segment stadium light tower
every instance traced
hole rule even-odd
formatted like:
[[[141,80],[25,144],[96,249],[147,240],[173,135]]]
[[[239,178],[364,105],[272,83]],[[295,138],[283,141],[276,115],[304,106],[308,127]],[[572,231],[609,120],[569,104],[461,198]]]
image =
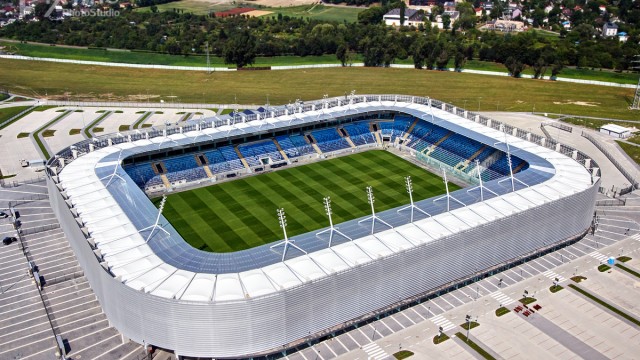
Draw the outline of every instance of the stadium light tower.
[[[638,83],[636,87],[633,103],[631,107],[630,106],[630,110],[640,110],[640,79],[639,77]],[[636,65],[631,68],[635,69],[640,70],[640,55],[635,55],[636,60],[632,61],[632,62]]]
[[[413,222],[414,216],[414,209],[419,211],[428,216],[432,216],[431,215],[418,207],[414,205],[413,197],[412,195],[413,191],[412,180],[410,176],[406,176],[405,179],[406,190],[409,195],[410,199],[410,205],[407,206],[398,210],[397,212],[399,213],[404,210],[409,209],[411,210],[410,217],[410,222]]]
[[[117,178],[121,180],[126,183],[126,181],[117,173],[118,169],[118,167],[121,163],[121,157],[123,149],[121,148],[119,151],[117,163],[114,165],[114,169],[112,173],[104,177],[100,178],[100,182],[101,181],[108,178],[108,180],[105,186],[106,189],[110,184],[111,182],[114,178]]]
[[[329,196],[328,196],[323,199],[325,211],[328,216],[330,224],[329,228],[324,230],[317,233],[316,236],[318,236],[324,233],[328,232],[330,233],[329,238],[329,247],[331,247],[332,243],[333,234],[334,232],[352,241],[353,239],[349,237],[343,233],[339,231],[337,227],[334,227],[332,220],[332,215],[331,200]]]
[[[464,206],[466,206],[466,204],[465,204],[454,197],[450,195],[450,193],[448,187],[448,183],[446,173],[446,169],[442,168],[443,175],[443,179],[445,186],[446,191],[446,195],[443,196],[433,200],[435,202],[446,198],[447,200],[447,211],[450,211],[450,200],[452,199],[458,203]]]
[[[509,177],[506,179],[499,180],[498,183],[500,183],[509,180],[511,181],[512,191],[515,191],[515,181],[516,181],[527,187],[529,187],[529,185],[528,185],[522,181],[514,177],[510,150],[510,146],[508,140],[507,134],[505,133],[504,132],[505,138],[504,144],[505,143],[506,144],[507,154],[507,159],[509,170]],[[499,141],[498,143],[495,144],[499,144]]]
[[[284,240],[278,243],[271,246],[270,249],[280,246],[284,246],[282,257],[282,261],[284,261],[287,251],[290,246],[297,249],[305,254],[308,253],[293,243],[296,241],[294,240],[289,240],[286,231],[286,226],[287,224],[286,219],[286,215],[283,208],[277,210],[280,226],[283,230],[284,236]]]
[[[166,194],[164,194],[162,200],[161,200],[158,212],[157,217],[153,225],[151,225],[138,231],[138,233],[142,233],[144,231],[151,229],[151,231],[145,240],[148,243],[153,233],[156,229],[162,230],[165,234],[169,235],[168,231],[167,231],[160,225],[159,224],[160,217],[162,213],[167,199]]]
[[[383,224],[391,228],[393,228],[393,226],[392,226],[380,218],[375,214],[374,204],[375,200],[373,193],[372,187],[371,186],[367,186],[366,191],[367,191],[368,201],[371,207],[372,215],[366,218],[359,221],[358,223],[360,223],[371,220],[372,224],[371,229],[371,234],[373,234],[376,220],[380,221]]]
[[[481,201],[484,201],[484,190],[488,191],[493,194],[497,196],[498,196],[498,194],[483,185],[483,181],[481,175],[480,164],[478,160],[476,159],[475,161],[478,179],[479,181],[479,185],[470,189],[466,191],[469,192],[479,189],[480,191]]]

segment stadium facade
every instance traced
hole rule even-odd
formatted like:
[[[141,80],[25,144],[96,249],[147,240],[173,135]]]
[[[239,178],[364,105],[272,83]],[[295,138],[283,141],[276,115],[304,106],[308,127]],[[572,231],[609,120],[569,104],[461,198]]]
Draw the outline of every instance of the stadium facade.
[[[222,358],[241,358],[274,354],[393,308],[399,302],[431,293],[584,236],[591,225],[599,182],[599,170],[593,161],[579,151],[433,99],[396,95],[368,95],[328,99],[272,109],[261,114],[225,119],[216,118],[180,126],[105,136],[78,144],[64,150],[48,161],[48,185],[52,207],[110,323],[131,340],[173,350],[180,355]],[[267,246],[229,254],[208,253],[189,247],[164,217],[159,218],[163,230],[151,228],[159,212],[121,166],[125,158],[214,141],[318,124],[349,116],[375,116],[380,113],[409,115],[418,120],[432,123],[491,147],[513,153],[529,165],[515,177],[524,183],[494,180],[484,184],[501,195],[479,199],[463,189],[453,196],[466,197],[465,203],[418,220],[333,245],[319,248],[317,242],[299,243],[308,253],[289,251],[285,261]]]

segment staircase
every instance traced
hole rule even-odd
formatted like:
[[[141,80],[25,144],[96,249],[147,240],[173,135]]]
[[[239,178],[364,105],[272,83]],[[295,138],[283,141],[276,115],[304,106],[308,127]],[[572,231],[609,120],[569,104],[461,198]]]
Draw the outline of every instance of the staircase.
[[[274,144],[280,153],[284,160],[288,162],[289,164],[289,160],[288,157],[281,147],[280,145],[275,138],[272,138],[272,140]]]
[[[179,121],[180,122],[188,121],[194,114],[195,113],[189,112],[188,112],[182,116]]]
[[[167,190],[171,188],[171,184],[165,174],[160,175],[160,176],[164,185]]]
[[[237,145],[233,147],[238,157],[244,166],[247,170],[250,170],[250,167],[246,160],[243,156],[241,152],[239,150]]]
[[[418,122],[418,120],[417,118],[407,130],[406,130],[404,135],[402,139],[404,144],[404,140],[405,142],[409,134],[414,128]]]
[[[202,166],[208,178],[213,178],[214,176],[211,171],[209,167],[205,165],[203,166]]]
[[[379,132],[374,132],[374,134],[376,141],[379,145],[382,145],[382,138],[381,140]]]
[[[342,129],[338,129],[337,131],[339,135],[340,136],[347,141],[347,142],[351,147],[352,148],[356,148],[355,144],[352,141],[346,129],[344,128],[340,128]]]
[[[317,142],[311,133],[305,135],[308,135],[304,137],[306,141],[310,143],[310,144],[314,149],[317,153],[317,154],[322,155],[322,153],[321,149],[317,146]],[[309,136],[312,140],[313,138],[313,142],[309,142],[308,138]]]
[[[453,132],[449,132],[439,140],[433,145],[427,149],[426,154],[426,155],[430,155],[435,149],[437,147],[443,142],[450,136],[454,133]]]

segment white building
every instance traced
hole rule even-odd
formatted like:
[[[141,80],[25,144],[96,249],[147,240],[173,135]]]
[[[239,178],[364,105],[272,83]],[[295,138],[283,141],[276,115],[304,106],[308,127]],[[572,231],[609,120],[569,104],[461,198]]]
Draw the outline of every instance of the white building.
[[[608,124],[604,126],[603,126],[599,129],[601,133],[605,133],[611,136],[618,138],[627,138],[631,136],[631,129],[614,124]]]
[[[423,20],[424,12],[414,9],[406,8],[405,13],[404,26],[419,26],[419,24],[424,24]],[[401,26],[400,15],[400,8],[395,8],[397,9],[393,9],[383,16],[383,19],[386,25],[391,26]]]
[[[609,22],[607,22],[607,23],[603,25],[602,34],[603,36],[608,37],[616,36],[618,31],[618,27],[615,23]]]

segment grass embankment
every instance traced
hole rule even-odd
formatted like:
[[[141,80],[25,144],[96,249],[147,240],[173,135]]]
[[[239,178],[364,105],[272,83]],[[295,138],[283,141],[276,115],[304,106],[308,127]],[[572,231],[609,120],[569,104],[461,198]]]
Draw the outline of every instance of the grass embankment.
[[[287,212],[287,233],[290,237],[328,226],[328,219],[323,209],[322,198],[331,196],[334,224],[371,214],[370,207],[366,200],[366,186],[373,186],[376,211],[386,210],[407,203],[407,195],[403,185],[405,176],[413,176],[415,201],[444,193],[444,186],[440,177],[385,151],[369,151],[361,153],[306,165],[169,195],[163,213],[185,240],[195,247],[206,251],[229,252],[241,250],[272,242],[284,237],[279,227],[276,210],[281,207]],[[459,189],[454,185],[450,185],[450,189]]]
[[[640,320],[639,320],[601,299],[595,296],[589,292],[573,284],[569,284],[568,286],[584,296],[588,298],[611,311],[622,317],[640,327]]]
[[[266,104],[267,95],[272,104],[283,104],[297,99],[308,100],[319,99],[325,93],[331,96],[342,96],[354,89],[361,94],[395,93],[431,97],[475,110],[531,111],[534,105],[537,111],[629,119],[636,119],[638,114],[626,109],[633,95],[633,89],[578,84],[438,71],[420,71],[412,69],[360,68],[339,68],[292,70],[285,73],[274,71],[217,72],[213,73],[120,68],[37,62],[26,68],[23,61],[1,59],[0,64],[5,71],[0,72],[0,83],[6,84],[10,91],[44,95],[46,93],[52,98],[79,100],[95,99],[104,101],[121,100],[135,100],[148,95],[156,101],[171,101],[176,95],[182,102],[201,102],[203,98],[222,103]],[[591,103],[596,106],[583,106],[581,102]],[[558,99],[571,99],[571,101],[558,101]],[[446,86],[432,86],[435,84],[446,84]]]
[[[462,340],[470,347],[480,355],[484,358],[488,360],[495,360],[495,358],[482,348],[474,342],[466,337],[465,335],[460,332],[456,333],[457,338],[458,337]]]
[[[437,345],[449,339],[449,336],[446,335],[448,334],[442,333],[442,335],[435,335],[433,339],[433,343]]]
[[[565,288],[559,285],[554,285],[549,288],[549,289],[551,293],[555,293],[560,291],[564,289]]]

